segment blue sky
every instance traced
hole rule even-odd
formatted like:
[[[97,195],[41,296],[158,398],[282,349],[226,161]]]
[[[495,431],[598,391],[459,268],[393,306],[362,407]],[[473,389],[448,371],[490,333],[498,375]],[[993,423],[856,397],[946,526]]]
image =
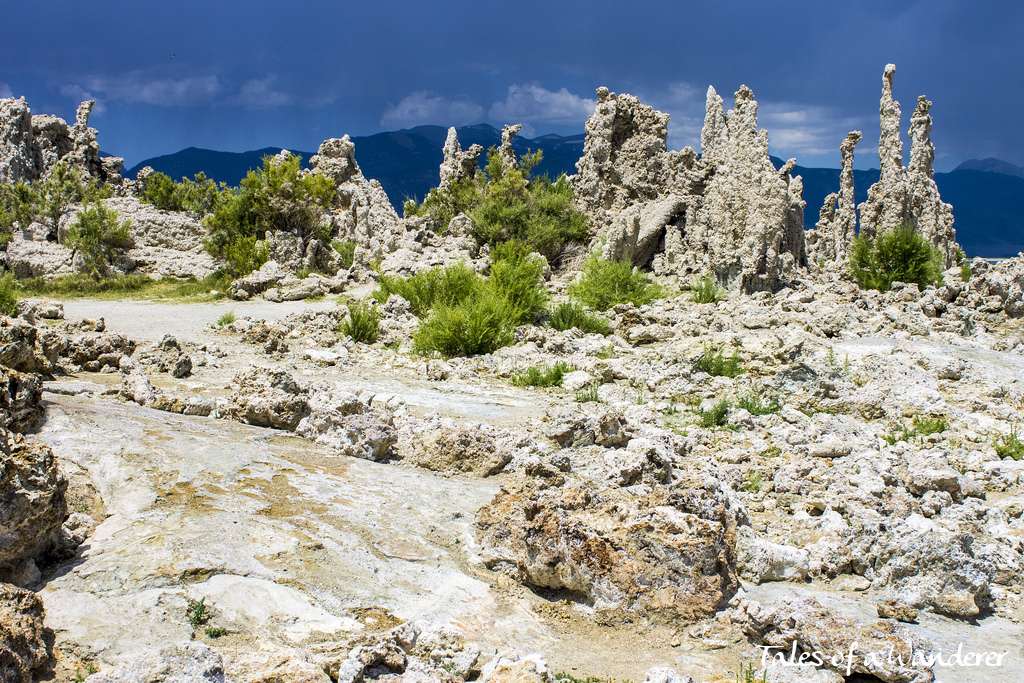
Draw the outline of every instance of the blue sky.
[[[707,86],[711,83],[728,102],[741,83],[753,88],[774,154],[811,166],[839,166],[838,146],[848,130],[862,129],[866,137],[857,150],[857,167],[877,166],[878,103],[884,64],[896,63],[896,96],[904,106],[903,131],[920,93],[932,99],[938,170],[949,170],[965,159],[993,156],[1024,166],[1024,139],[1019,130],[1024,102],[1024,3],[944,0],[788,1],[743,0],[646,2],[526,0],[516,3],[453,0],[264,2],[260,0],[149,2],[39,0],[5,6],[0,56],[0,96],[26,96],[34,113],[54,113],[72,121],[77,102],[86,97],[99,101],[92,120],[103,150],[126,157],[128,164],[190,146],[235,151],[277,146],[312,152],[324,138],[367,134],[422,124],[525,123],[527,135],[581,133],[598,86],[631,93],[671,115],[669,147],[698,147]]]

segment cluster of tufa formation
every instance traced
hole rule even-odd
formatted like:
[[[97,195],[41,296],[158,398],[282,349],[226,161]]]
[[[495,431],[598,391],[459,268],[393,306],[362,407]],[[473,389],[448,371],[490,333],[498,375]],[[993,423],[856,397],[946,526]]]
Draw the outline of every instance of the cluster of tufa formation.
[[[883,76],[883,86],[880,104],[880,132],[879,145],[880,179],[868,190],[868,198],[855,209],[852,165],[855,145],[863,138],[860,131],[850,132],[840,147],[842,166],[839,192],[827,195],[814,231],[807,235],[812,260],[827,268],[843,268],[859,222],[861,235],[871,238],[908,225],[917,231],[943,254],[946,268],[954,263],[957,246],[951,205],[942,202],[933,176],[934,148],[930,138],[932,119],[929,113],[932,103],[922,95],[918,99],[908,133],[911,140],[911,159],[908,167],[903,167],[903,147],[900,135],[901,106],[892,96],[895,65],[887,64]]]
[[[77,110],[75,125],[70,126],[61,118],[51,115],[32,115],[25,99],[0,98],[0,182],[11,183],[36,180],[43,177],[61,161],[68,161],[72,167],[80,168],[90,177],[113,184],[120,184],[123,159],[115,157],[100,158],[96,129],[89,127],[89,120],[95,101],[82,101]]]
[[[605,239],[604,254],[606,258],[627,259],[663,274],[713,274],[722,285],[745,292],[775,289],[782,275],[805,264],[802,187],[800,177],[790,177],[793,159],[777,170],[769,158],[767,134],[757,129],[757,104],[750,89],[744,86],[735,94],[735,108],[725,114],[721,97],[709,86],[700,159],[689,146],[678,152],[666,150],[668,115],[639,102],[634,96],[613,94],[600,87],[597,106],[586,125],[587,138],[573,183],[577,203]]]

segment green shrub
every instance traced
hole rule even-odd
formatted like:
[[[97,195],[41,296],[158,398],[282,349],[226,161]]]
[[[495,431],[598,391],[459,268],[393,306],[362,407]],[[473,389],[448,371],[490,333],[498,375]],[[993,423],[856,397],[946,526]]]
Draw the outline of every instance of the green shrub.
[[[1014,426],[1008,434],[1001,434],[993,443],[995,449],[1000,458],[1009,458],[1018,461],[1024,458],[1024,442],[1019,438],[1016,425]]]
[[[210,617],[207,606],[205,604],[205,596],[198,601],[190,600],[186,612],[186,617],[191,626],[198,627],[207,623]]]
[[[732,355],[725,357],[723,348],[716,349],[713,345],[705,344],[702,355],[696,363],[696,367],[713,376],[735,377],[742,373],[741,360],[737,351],[733,351]]]
[[[743,483],[740,488],[744,491],[750,493],[756,493],[761,491],[763,484],[763,476],[760,472],[748,471],[745,476]]]
[[[697,303],[716,303],[722,300],[724,294],[715,281],[713,274],[710,273],[703,278],[698,278],[694,277],[691,282],[691,299]]]
[[[12,184],[0,184],[0,234],[10,234],[16,223],[19,229],[26,229],[36,217],[39,206],[39,197],[34,187],[24,182],[20,182]]]
[[[523,373],[515,375],[511,380],[512,384],[517,386],[550,387],[561,386],[564,375],[572,370],[567,363],[560,361],[550,368],[542,368],[538,366],[531,366]]]
[[[380,316],[376,306],[361,300],[349,300],[347,303],[348,317],[340,323],[339,332],[350,337],[356,342],[372,344],[379,338],[379,326]]]
[[[17,312],[17,306],[19,298],[19,286],[12,272],[8,271],[3,274],[0,278],[0,314],[10,317],[13,317]]]
[[[112,189],[99,183],[94,179],[85,177],[84,172],[66,161],[59,161],[35,186],[37,201],[37,213],[48,220],[54,231],[58,227],[60,219],[72,203],[95,203],[112,195]]]
[[[262,267],[268,257],[268,249],[266,242],[255,236],[240,236],[233,242],[225,245],[221,252],[222,257],[227,261],[229,269],[237,276],[245,276]]]
[[[960,265],[960,277],[963,282],[968,282],[971,278],[973,274],[971,265],[968,263],[964,263]]]
[[[700,412],[700,422],[702,427],[709,428],[725,425],[731,405],[727,399],[723,398],[709,410]]]
[[[301,174],[301,158],[289,154],[283,161],[278,162],[269,156],[263,158],[263,168],[248,173],[236,191],[225,188],[218,194],[213,212],[203,220],[209,234],[205,247],[213,255],[226,258],[226,251],[241,238],[255,238],[253,242],[264,239],[268,232],[283,231],[297,235],[302,243],[315,237],[325,242],[325,227],[323,213],[332,206],[336,193],[334,182],[325,176],[313,173]]]
[[[849,264],[851,274],[862,289],[875,289],[881,292],[887,292],[895,281],[917,284],[920,290],[939,281],[943,271],[943,257],[940,251],[934,247],[911,226],[907,226],[885,233],[874,240],[861,236],[856,238],[852,246]]]
[[[758,416],[777,413],[781,410],[781,403],[778,395],[772,392],[769,392],[756,385],[751,391],[740,398],[737,402],[737,407],[748,411],[751,415]]]
[[[131,247],[132,243],[129,232],[130,221],[120,222],[116,211],[105,206],[101,202],[85,207],[77,216],[75,221],[69,228],[65,242],[73,251],[82,255],[85,271],[97,276],[102,275],[115,256],[122,251]]]
[[[206,635],[212,639],[216,639],[224,636],[228,634],[228,632],[225,628],[221,627],[211,627],[213,626],[204,628]]]
[[[481,244],[497,245],[510,240],[520,240],[551,262],[556,262],[568,244],[584,242],[588,235],[586,218],[573,204],[572,190],[564,174],[554,182],[546,177],[531,178],[532,170],[541,159],[541,152],[523,155],[514,166],[507,165],[493,147],[488,153],[488,162],[483,172],[452,184],[443,191],[436,188],[429,193],[421,206],[416,206],[414,201],[406,200],[403,208],[406,216],[427,215],[438,230],[446,229],[452,218],[463,212],[473,220],[476,240]]]
[[[179,191],[178,185],[166,175],[160,172],[154,172],[145,180],[145,188],[141,197],[142,201],[149,203],[162,210],[173,211],[181,211],[185,210],[183,193]]]
[[[378,288],[370,297],[383,304],[393,293],[409,301],[411,312],[418,317],[423,317],[433,308],[438,305],[449,306],[457,305],[478,291],[483,285],[483,280],[463,263],[442,267],[435,267],[408,277],[389,276],[385,275],[380,276]]]
[[[568,295],[573,299],[595,310],[604,311],[617,304],[629,302],[641,307],[662,295],[661,288],[652,283],[648,275],[633,267],[631,263],[624,261],[606,261],[595,251],[585,260],[581,278],[568,287]]]
[[[563,302],[551,310],[548,321],[553,328],[559,331],[576,328],[585,333],[594,333],[606,336],[610,333],[610,321],[602,316],[589,312],[585,307],[573,302]]]
[[[220,316],[216,322],[217,327],[222,328],[231,324],[236,321],[236,316],[233,311],[228,311],[221,316]]]
[[[336,240],[331,242],[332,248],[340,255],[342,266],[347,269],[351,268],[354,262],[354,256],[356,245],[354,241],[340,241]]]
[[[489,288],[480,288],[473,295],[456,304],[436,304],[430,315],[422,324],[413,337],[414,350],[422,354],[438,353],[446,358],[490,353],[511,343],[513,339],[513,315],[506,300]]]
[[[547,293],[540,285],[545,262],[540,258],[532,255],[528,246],[516,239],[497,246],[494,250],[487,286],[506,300],[515,324],[522,324],[533,321],[545,308],[547,301]]]
[[[944,417],[930,418],[922,418],[919,416],[914,416],[910,427],[903,425],[888,434],[884,437],[885,441],[891,445],[901,441],[908,442],[917,437],[921,437],[944,432],[949,429],[949,423]]]

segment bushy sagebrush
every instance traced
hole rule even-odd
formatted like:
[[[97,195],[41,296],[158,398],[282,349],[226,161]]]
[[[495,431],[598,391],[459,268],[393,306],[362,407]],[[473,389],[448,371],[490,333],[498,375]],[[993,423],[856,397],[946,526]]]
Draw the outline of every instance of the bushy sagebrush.
[[[875,289],[884,293],[891,289],[893,282],[904,282],[917,284],[920,290],[939,281],[942,275],[944,260],[942,254],[911,226],[906,225],[898,229],[886,233],[873,240],[863,236],[857,237],[853,243],[849,260],[850,273],[862,289]]]
[[[63,159],[53,167],[44,178],[33,185],[36,195],[37,215],[46,219],[54,231],[58,228],[60,219],[72,203],[92,203],[112,196],[112,190],[105,185],[100,184],[94,179],[85,177],[84,172]]]
[[[467,356],[490,353],[513,342],[513,334],[509,307],[507,301],[488,288],[481,288],[476,294],[455,305],[442,304],[434,308],[413,337],[414,349],[421,354],[438,353],[444,357]]]
[[[203,216],[214,212],[220,203],[222,192],[228,193],[224,196],[230,196],[230,192],[224,184],[219,189],[216,182],[207,178],[204,172],[197,173],[192,181],[184,177],[180,182],[175,182],[163,173],[155,172],[148,177],[142,196],[143,201],[152,204],[157,208],[170,211],[189,211],[199,216]]]
[[[0,314],[10,317],[13,317],[17,312],[17,306],[19,298],[19,286],[12,272],[6,271],[0,278]]]
[[[549,315],[548,322],[554,329],[561,331],[576,328],[585,333],[594,333],[606,336],[610,333],[610,321],[602,316],[592,313],[583,306],[573,302],[562,302],[552,309]]]
[[[339,324],[339,332],[350,337],[356,342],[373,343],[379,338],[379,325],[380,317],[376,305],[360,300],[349,300],[347,304],[348,312],[348,317]]]
[[[700,423],[702,427],[711,428],[721,426],[726,423],[731,406],[730,402],[724,397],[709,410],[700,412]]]
[[[748,411],[751,415],[760,416],[777,413],[781,410],[782,404],[778,394],[767,390],[759,386],[755,386],[750,392],[740,397],[737,403],[737,407]]]
[[[442,267],[435,267],[408,277],[382,275],[379,279],[379,288],[370,296],[380,303],[385,303],[390,295],[395,294],[407,300],[410,304],[410,311],[418,317],[423,317],[435,306],[454,306],[471,296],[482,287],[484,280],[463,263]]]
[[[131,247],[132,241],[129,233],[130,221],[120,222],[116,211],[100,203],[85,206],[77,215],[75,222],[69,228],[65,243],[75,252],[81,254],[85,271],[99,277],[104,273],[116,254]]]
[[[327,238],[323,214],[333,204],[336,189],[331,179],[315,173],[301,174],[301,158],[289,154],[283,161],[277,161],[271,156],[264,157],[262,168],[249,173],[237,190],[224,189],[219,193],[216,208],[204,220],[209,236],[205,243],[208,251],[215,256],[226,257],[225,251],[240,238],[265,239],[267,232],[284,231],[297,235],[302,243],[315,236],[323,242]],[[246,275],[248,271],[237,271],[237,275]],[[244,263],[246,259],[238,259],[237,263]]]
[[[581,277],[567,289],[569,297],[595,310],[604,311],[617,304],[630,302],[637,306],[646,305],[663,294],[661,288],[652,282],[647,274],[635,268],[628,261],[608,261],[603,259],[596,250],[585,260]]]
[[[490,273],[486,286],[506,300],[510,313],[516,325],[533,321],[545,308],[547,301],[547,292],[539,285],[545,265],[542,258],[533,255],[527,245],[517,240],[511,240],[495,247],[491,257]]]
[[[27,229],[37,215],[39,199],[34,187],[24,181],[12,184],[0,184],[0,233],[9,235],[16,224],[19,229]]]

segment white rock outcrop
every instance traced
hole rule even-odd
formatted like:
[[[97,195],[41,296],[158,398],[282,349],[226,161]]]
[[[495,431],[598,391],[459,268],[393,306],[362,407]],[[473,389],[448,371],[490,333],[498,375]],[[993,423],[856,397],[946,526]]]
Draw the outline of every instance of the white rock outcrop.
[[[746,292],[775,289],[783,275],[806,262],[802,224],[803,216],[802,179],[790,176],[793,160],[777,170],[769,158],[767,132],[757,130],[757,104],[750,89],[744,86],[735,94],[735,108],[726,114],[715,88],[708,89],[700,159],[690,147],[671,152],[666,148],[668,115],[643,104],[633,95],[617,95],[600,87],[595,112],[587,119],[585,149],[572,181],[576,201],[605,240],[604,257],[628,260],[659,273],[684,275],[712,273],[722,286]]]

